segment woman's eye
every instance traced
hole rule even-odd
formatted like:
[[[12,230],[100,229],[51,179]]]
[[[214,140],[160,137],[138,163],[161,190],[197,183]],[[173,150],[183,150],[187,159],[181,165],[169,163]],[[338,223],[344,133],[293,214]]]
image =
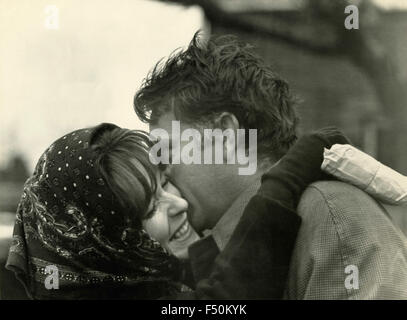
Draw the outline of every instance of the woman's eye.
[[[157,209],[157,205],[156,201],[154,201],[153,208],[146,213],[143,218],[145,220],[147,220],[153,217]]]
[[[165,177],[161,184],[161,187],[164,188],[166,187],[169,182],[169,179],[166,177]]]

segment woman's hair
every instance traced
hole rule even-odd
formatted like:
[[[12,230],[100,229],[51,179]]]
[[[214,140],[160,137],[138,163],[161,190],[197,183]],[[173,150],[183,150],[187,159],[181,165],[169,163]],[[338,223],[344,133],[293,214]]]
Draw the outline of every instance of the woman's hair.
[[[156,183],[158,167],[152,164],[149,159],[149,150],[152,144],[147,134],[142,131],[132,130],[115,127],[103,130],[95,134],[91,142],[91,146],[98,154],[95,163],[96,168],[99,172],[115,196],[122,209],[130,213],[134,218],[134,213],[141,221],[149,206],[149,204],[155,193],[157,187]]]
[[[149,162],[149,149],[152,143],[145,132],[122,129],[112,124],[104,123],[95,127],[76,130],[55,141],[42,155],[31,178],[25,183],[22,197],[18,207],[14,232],[15,242],[11,248],[7,267],[15,272],[22,279],[31,297],[38,298],[66,298],[71,296],[83,298],[119,297],[119,291],[138,298],[156,298],[168,295],[178,274],[179,265],[158,242],[150,237],[142,227],[141,221],[157,188],[156,177],[159,168]],[[51,292],[44,287],[44,267],[48,265],[55,265],[64,276],[60,278],[60,288]]]

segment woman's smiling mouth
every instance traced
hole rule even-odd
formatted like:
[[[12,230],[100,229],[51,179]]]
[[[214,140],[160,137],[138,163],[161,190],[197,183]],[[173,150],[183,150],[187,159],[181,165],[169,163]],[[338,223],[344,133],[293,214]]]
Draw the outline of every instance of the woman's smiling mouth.
[[[171,236],[170,241],[177,241],[184,240],[188,236],[190,232],[189,231],[191,230],[190,225],[187,219],[185,219],[185,220],[178,228],[175,233]]]

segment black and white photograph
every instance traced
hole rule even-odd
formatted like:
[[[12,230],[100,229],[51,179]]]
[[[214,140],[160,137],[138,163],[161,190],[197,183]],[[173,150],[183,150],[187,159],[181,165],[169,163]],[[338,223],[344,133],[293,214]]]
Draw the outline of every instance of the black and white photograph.
[[[160,300],[152,314],[179,318],[252,317],[249,300],[407,300],[407,0],[0,0],[0,300]],[[210,303],[196,304],[185,300],[214,300]]]

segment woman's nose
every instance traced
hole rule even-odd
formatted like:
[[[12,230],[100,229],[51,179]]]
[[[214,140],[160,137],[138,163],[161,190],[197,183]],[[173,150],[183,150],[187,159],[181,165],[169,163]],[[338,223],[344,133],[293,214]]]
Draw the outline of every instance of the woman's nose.
[[[181,197],[178,196],[164,191],[165,195],[168,205],[168,209],[167,211],[169,216],[175,216],[182,213],[187,211],[188,207],[188,204],[186,200]]]

